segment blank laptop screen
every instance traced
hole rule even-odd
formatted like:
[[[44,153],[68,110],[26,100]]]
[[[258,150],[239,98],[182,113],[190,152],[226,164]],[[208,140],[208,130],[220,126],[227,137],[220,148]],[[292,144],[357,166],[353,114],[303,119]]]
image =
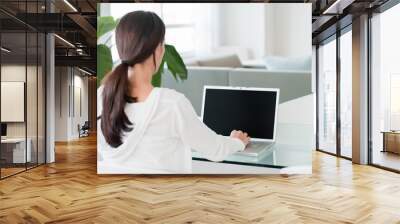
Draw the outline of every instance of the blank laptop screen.
[[[3,123],[1,123],[1,136],[7,136],[7,124]]]
[[[275,115],[277,96],[277,92],[273,91],[241,90],[219,89],[206,89],[204,102],[203,115],[203,121],[206,125],[217,133],[225,136],[229,136],[232,130],[241,130],[247,132],[251,138],[269,139],[272,140],[274,136]]]

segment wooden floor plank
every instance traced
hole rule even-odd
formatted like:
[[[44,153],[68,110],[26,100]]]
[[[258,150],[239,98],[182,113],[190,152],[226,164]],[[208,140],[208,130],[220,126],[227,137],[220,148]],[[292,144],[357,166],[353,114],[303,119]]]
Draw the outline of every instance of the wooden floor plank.
[[[0,181],[0,223],[400,223],[400,175],[373,167],[352,164],[352,162],[314,151],[312,175],[271,176],[265,175],[181,175],[177,176],[125,175],[96,175],[96,138],[92,136],[78,141],[56,144],[56,163],[42,166]]]

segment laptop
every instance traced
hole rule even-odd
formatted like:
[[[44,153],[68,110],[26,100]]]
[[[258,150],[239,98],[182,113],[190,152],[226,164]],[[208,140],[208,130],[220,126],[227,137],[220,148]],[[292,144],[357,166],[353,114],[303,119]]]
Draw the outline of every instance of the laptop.
[[[229,136],[232,130],[241,130],[248,133],[251,139],[244,151],[236,153],[248,156],[259,156],[273,146],[276,137],[277,115],[279,100],[279,89],[275,88],[258,88],[238,87],[216,86],[204,86],[203,94],[202,113],[202,120],[206,125],[217,133],[225,136]]]

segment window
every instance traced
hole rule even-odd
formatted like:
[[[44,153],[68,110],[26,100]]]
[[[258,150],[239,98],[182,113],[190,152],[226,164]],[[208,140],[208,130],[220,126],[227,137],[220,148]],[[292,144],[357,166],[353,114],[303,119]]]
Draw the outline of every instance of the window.
[[[391,74],[390,75],[390,123],[390,129],[393,130],[400,130],[400,73],[393,73]]]
[[[400,155],[392,150],[387,150],[389,147],[384,146],[384,132],[396,131],[400,130],[400,65],[399,61],[400,43],[400,32],[398,28],[398,21],[400,21],[400,5],[396,5],[391,8],[379,14],[375,14],[371,20],[372,59],[371,86],[371,105],[370,118],[372,122],[371,127],[372,153],[371,155],[373,164],[397,170],[400,170]],[[397,140],[390,142],[395,143],[394,147],[395,151],[400,147]],[[393,139],[399,139],[399,135],[391,135]]]
[[[340,119],[341,123],[340,127],[341,143],[340,152],[341,150],[341,155],[350,158],[352,157],[352,34],[351,30],[340,36]]]
[[[319,119],[318,126],[318,146],[320,150],[326,151],[332,153],[336,153],[336,40],[333,40],[323,45],[320,45],[318,49],[319,64],[318,79],[318,115]]]
[[[0,117],[2,141],[0,145],[0,179],[4,178],[37,166],[44,163],[46,158],[45,147],[45,108],[45,66],[46,54],[45,49],[46,41],[45,34],[37,30],[31,28],[0,11],[0,17],[4,20],[10,21],[10,24],[2,24],[0,31],[0,110]],[[40,5],[44,5],[44,1],[37,1],[28,3],[20,1],[18,5],[21,10],[21,17],[25,13],[40,13]]]
[[[322,151],[334,154],[346,158],[351,159],[352,155],[352,26],[350,25],[341,30],[336,34],[321,42],[318,49],[318,109],[318,149]]]
[[[184,4],[186,3],[172,4],[141,3],[139,4],[110,4],[110,15],[114,17],[115,19],[120,18],[127,13],[137,10],[142,10],[155,12],[165,22],[166,30],[165,43],[174,45],[183,58],[189,58],[199,54],[208,53],[211,51],[211,43],[212,36],[210,31],[212,11],[212,4]],[[119,61],[118,53],[115,44],[115,38],[113,34],[109,43],[112,50],[112,54],[115,64]],[[202,16],[195,16],[201,13]],[[205,18],[204,15],[208,15]]]

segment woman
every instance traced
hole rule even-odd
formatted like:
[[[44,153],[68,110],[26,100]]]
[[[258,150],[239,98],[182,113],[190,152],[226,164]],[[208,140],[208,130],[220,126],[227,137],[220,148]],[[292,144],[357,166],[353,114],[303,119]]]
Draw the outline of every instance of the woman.
[[[184,95],[170,89],[153,87],[151,83],[152,77],[158,69],[163,58],[165,27],[163,22],[154,12],[137,11],[126,14],[121,19],[116,29],[116,46],[122,63],[106,76],[102,86],[98,89],[98,113],[99,117],[98,150],[99,154],[98,173],[190,173],[192,168],[191,148],[203,154],[205,158],[215,161],[221,161],[228,155],[235,152],[244,150],[249,141],[247,134],[240,131],[233,130],[230,137],[220,136],[211,130],[199,120],[191,104]]]

